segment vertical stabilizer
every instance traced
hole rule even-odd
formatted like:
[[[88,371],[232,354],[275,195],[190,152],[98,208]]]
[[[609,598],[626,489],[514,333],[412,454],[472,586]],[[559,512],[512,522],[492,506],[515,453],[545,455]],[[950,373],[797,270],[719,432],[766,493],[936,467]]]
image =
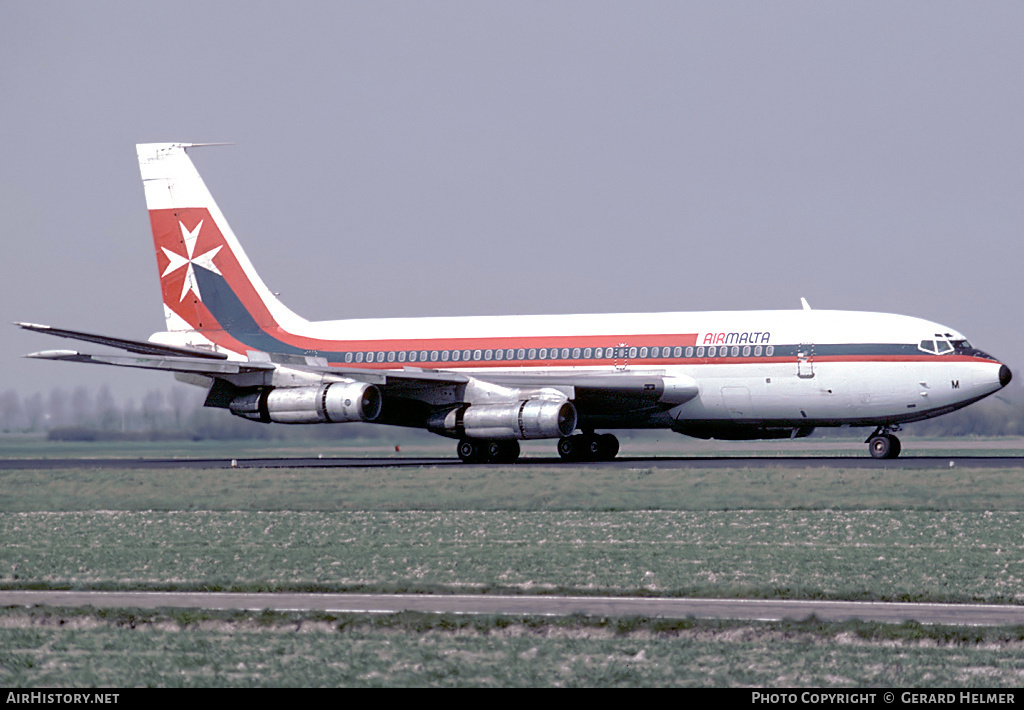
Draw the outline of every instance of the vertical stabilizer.
[[[250,333],[287,330],[305,322],[280,302],[261,280],[185,150],[201,144],[156,143],[136,145],[152,229],[168,332],[197,331],[210,341],[237,352],[244,352],[228,333]]]

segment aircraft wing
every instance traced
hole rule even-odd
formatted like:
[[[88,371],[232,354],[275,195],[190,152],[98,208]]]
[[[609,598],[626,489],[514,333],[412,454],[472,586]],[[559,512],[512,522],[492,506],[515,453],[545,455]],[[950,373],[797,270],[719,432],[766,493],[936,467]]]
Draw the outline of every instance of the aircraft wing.
[[[17,326],[30,331],[95,343],[139,355],[90,354],[68,349],[39,351],[24,356],[29,358],[66,361],[187,373],[220,378],[237,385],[244,386],[251,383],[251,378],[244,378],[240,381],[234,376],[271,372],[283,365],[294,370],[381,385],[417,384],[421,386],[465,384],[470,379],[457,373],[410,368],[399,371],[392,370],[350,369],[328,366],[322,358],[297,358],[290,356],[283,363],[278,356],[253,352],[249,361],[229,360],[226,354],[204,350],[115,337],[31,323],[17,322]]]
[[[264,387],[301,387],[334,381],[362,382],[378,387],[384,399],[394,402],[418,402],[430,409],[482,403],[522,401],[536,397],[571,400],[583,415],[598,415],[607,410],[649,412],[671,408],[696,396],[700,387],[693,378],[632,372],[614,373],[564,372],[556,373],[489,373],[482,371],[463,373],[449,370],[406,367],[400,370],[356,368],[329,365],[322,357],[286,355],[252,352],[247,360],[230,360],[223,354],[204,350],[113,337],[29,323],[16,323],[20,327],[32,331],[95,343],[127,351],[129,355],[84,353],[74,350],[48,350],[25,355],[30,358],[79,362],[174,372],[195,384],[214,385],[216,406],[225,406],[241,392]]]

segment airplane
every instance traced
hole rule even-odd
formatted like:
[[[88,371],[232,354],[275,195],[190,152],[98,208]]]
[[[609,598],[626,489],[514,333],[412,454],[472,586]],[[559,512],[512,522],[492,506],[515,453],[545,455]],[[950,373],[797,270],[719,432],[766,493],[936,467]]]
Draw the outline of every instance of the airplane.
[[[902,425],[952,412],[997,392],[1011,381],[1011,369],[945,325],[901,315],[811,309],[806,300],[793,310],[361,319],[310,322],[288,309],[262,281],[186,152],[204,144],[154,143],[136,146],[160,276],[166,328],[142,342],[21,322],[24,329],[110,346],[129,353],[109,355],[63,350],[35,352],[25,357],[170,371],[177,380],[206,388],[205,404],[257,422],[292,424],[366,422],[421,428],[457,440],[457,456],[466,463],[516,461],[522,440],[556,439],[558,455],[569,461],[611,460],[619,451],[618,438],[604,430],[662,428],[700,439],[743,440],[807,437],[816,427],[875,427],[865,442],[872,458],[896,458],[903,448],[895,433]]]

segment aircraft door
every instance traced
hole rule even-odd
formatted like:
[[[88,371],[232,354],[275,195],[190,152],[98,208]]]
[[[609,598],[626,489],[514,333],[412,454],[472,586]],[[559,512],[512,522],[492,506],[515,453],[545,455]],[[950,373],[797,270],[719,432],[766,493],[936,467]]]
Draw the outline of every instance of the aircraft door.
[[[615,358],[614,359],[614,366],[616,370],[623,371],[627,369],[628,364],[630,357],[635,357],[636,348],[630,349],[626,343],[622,342],[614,349]]]
[[[748,387],[740,386],[726,386],[721,388],[722,401],[731,419],[736,420],[748,418],[752,416],[752,403],[750,391]]]
[[[797,348],[796,358],[797,370],[797,376],[801,378],[814,378],[814,344],[800,344]]]

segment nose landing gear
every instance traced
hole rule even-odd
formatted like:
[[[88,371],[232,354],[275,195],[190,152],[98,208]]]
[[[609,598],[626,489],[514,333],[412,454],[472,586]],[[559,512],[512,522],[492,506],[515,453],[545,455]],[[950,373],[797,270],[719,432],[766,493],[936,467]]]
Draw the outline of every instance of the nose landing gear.
[[[866,441],[868,445],[869,451],[872,457],[878,459],[894,459],[898,457],[901,451],[901,444],[899,439],[890,432],[898,429],[898,427],[891,427],[879,426]]]

